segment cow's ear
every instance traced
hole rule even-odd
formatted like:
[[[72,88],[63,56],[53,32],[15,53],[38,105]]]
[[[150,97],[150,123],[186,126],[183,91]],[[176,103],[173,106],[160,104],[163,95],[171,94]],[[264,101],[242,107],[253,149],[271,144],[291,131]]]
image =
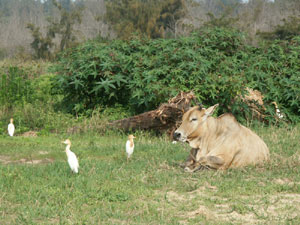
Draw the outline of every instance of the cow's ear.
[[[212,106],[205,110],[205,115],[207,116],[211,116],[215,110],[219,105],[220,104],[214,104],[216,105]]]

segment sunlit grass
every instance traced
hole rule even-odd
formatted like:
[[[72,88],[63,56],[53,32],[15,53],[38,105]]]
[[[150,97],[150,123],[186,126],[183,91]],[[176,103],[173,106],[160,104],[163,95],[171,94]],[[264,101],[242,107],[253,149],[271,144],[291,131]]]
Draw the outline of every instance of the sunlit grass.
[[[292,223],[297,224],[300,218],[300,169],[300,156],[299,152],[300,128],[269,128],[259,127],[255,130],[265,141],[271,150],[271,161],[263,166],[250,167],[225,171],[202,171],[192,174],[184,172],[179,166],[185,159],[189,150],[188,146],[179,143],[175,145],[166,137],[155,137],[145,133],[136,134],[135,150],[132,159],[127,164],[125,152],[126,135],[114,133],[104,136],[93,134],[76,135],[68,137],[72,142],[72,150],[78,156],[80,165],[79,174],[72,174],[67,162],[64,150],[65,146],[61,142],[67,136],[57,135],[34,137],[0,137],[0,169],[1,173],[0,186],[0,224],[158,224],[252,224],[256,223],[265,224]],[[31,162],[39,159],[43,161],[35,164]]]

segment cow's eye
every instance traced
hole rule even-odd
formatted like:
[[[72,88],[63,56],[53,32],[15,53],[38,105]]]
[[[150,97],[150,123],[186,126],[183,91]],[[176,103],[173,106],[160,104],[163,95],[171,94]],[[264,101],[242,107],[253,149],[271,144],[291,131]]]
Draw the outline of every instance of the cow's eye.
[[[197,121],[197,118],[193,118],[192,117],[191,122],[193,122]]]

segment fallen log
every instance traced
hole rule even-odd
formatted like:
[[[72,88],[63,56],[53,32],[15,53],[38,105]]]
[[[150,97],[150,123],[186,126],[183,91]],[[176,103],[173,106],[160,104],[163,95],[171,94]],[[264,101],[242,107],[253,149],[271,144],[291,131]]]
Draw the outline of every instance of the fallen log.
[[[265,117],[266,109],[264,105],[264,100],[263,102],[264,97],[260,91],[251,89],[251,88],[246,87],[246,94],[245,96],[241,96],[241,94],[239,97],[243,102],[247,104],[250,109],[252,113],[252,117],[257,119],[263,121]]]
[[[181,121],[183,115],[189,108],[193,99],[194,101],[196,98],[193,92],[181,92],[176,96],[172,98],[166,103],[162,104],[158,109],[150,111],[131,117],[119,120],[113,121],[108,124],[109,126],[124,130],[124,131],[145,130],[153,130],[160,133],[165,132],[172,134]]]

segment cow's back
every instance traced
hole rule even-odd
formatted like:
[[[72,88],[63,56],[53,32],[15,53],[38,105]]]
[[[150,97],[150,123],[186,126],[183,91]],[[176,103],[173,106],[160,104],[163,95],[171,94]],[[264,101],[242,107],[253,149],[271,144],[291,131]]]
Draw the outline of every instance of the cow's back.
[[[240,148],[236,153],[230,167],[242,167],[242,166],[258,164],[269,159],[269,150],[267,146],[263,140],[256,134],[248,128],[244,126],[240,125],[241,126],[241,130],[239,134],[240,146]]]
[[[209,136],[205,141],[205,137],[202,141],[209,142],[212,144],[207,144],[202,143],[202,146],[210,146],[210,149],[206,149],[205,151],[200,151],[199,158],[205,154],[207,156],[216,156],[221,157],[224,161],[224,165],[219,169],[224,169],[238,167],[242,167],[247,165],[251,165],[258,164],[264,161],[269,159],[269,150],[267,146],[261,138],[252,131],[246,127],[238,123],[234,117],[230,114],[225,114],[220,117],[216,118],[212,118],[207,122],[218,124],[214,127],[219,127],[215,131],[217,132],[216,136]],[[201,150],[201,144],[199,146]]]

